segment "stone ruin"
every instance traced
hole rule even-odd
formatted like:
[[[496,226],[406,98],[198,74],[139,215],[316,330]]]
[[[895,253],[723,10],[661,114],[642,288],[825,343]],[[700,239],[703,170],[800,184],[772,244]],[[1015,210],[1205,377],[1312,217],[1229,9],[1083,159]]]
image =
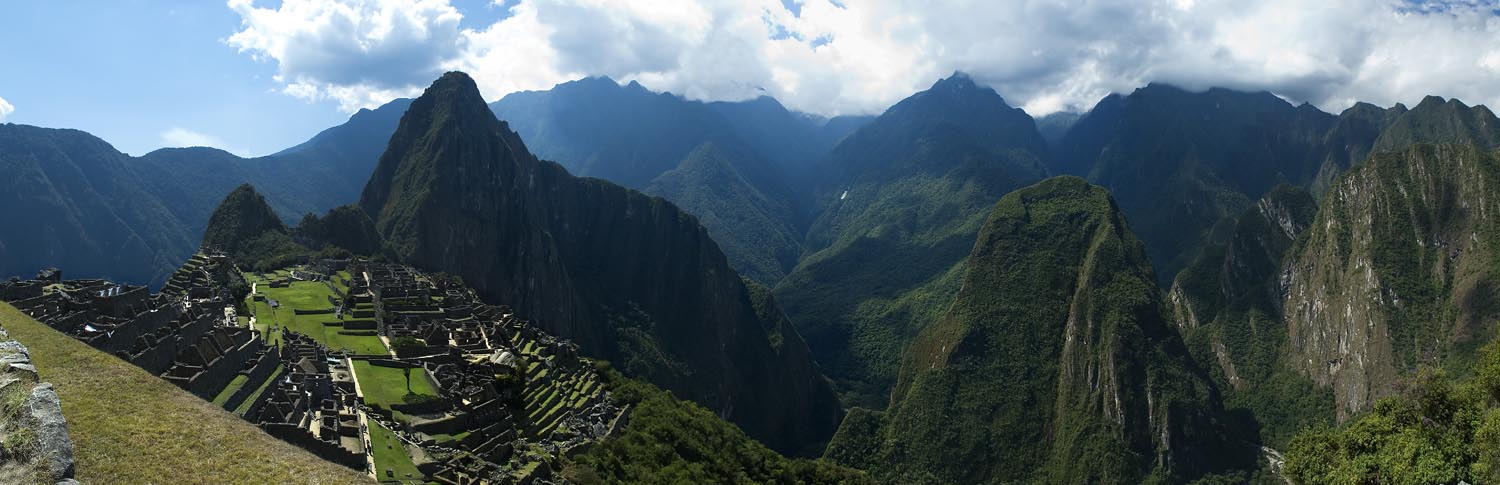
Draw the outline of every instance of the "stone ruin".
[[[381,476],[370,453],[369,421],[378,421],[417,454],[416,466],[429,480],[449,484],[549,481],[559,465],[558,456],[575,454],[621,429],[629,411],[615,406],[597,373],[573,343],[553,337],[516,315],[509,307],[484,304],[472,291],[447,278],[435,278],[407,266],[356,260],[316,260],[269,285],[277,288],[299,281],[323,281],[338,295],[329,302],[348,329],[368,329],[390,342],[410,337],[420,343],[384,357],[335,354],[311,337],[284,329],[279,345],[268,345],[258,331],[238,322],[234,303],[247,297],[264,302],[264,294],[248,294],[232,263],[223,253],[205,249],[182,266],[155,296],[142,287],[97,280],[65,280],[55,270],[33,280],[0,282],[0,298],[57,330],[135,364],[258,425],[268,433],[329,460]],[[356,359],[378,366],[421,368],[438,398],[390,406],[407,417],[398,421],[390,410],[365,405],[351,368]],[[228,383],[244,376],[238,389]],[[349,279],[335,275],[348,270]]]

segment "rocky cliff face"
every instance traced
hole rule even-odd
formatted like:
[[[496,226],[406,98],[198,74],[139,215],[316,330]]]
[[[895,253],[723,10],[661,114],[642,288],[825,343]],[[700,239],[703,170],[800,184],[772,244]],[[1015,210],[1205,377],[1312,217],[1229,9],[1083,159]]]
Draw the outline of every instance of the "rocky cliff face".
[[[1444,366],[1469,362],[1475,347],[1493,336],[1498,316],[1496,272],[1500,265],[1495,200],[1500,166],[1493,151],[1476,145],[1414,145],[1395,152],[1379,153],[1332,186],[1302,248],[1287,262],[1285,277],[1289,364],[1321,384],[1334,388],[1340,420],[1368,408],[1375,399],[1390,392],[1396,377],[1421,365]]]
[[[1288,331],[1281,315],[1285,288],[1282,271],[1283,261],[1316,214],[1317,206],[1311,194],[1294,186],[1280,185],[1269,192],[1237,219],[1233,233],[1225,242],[1209,246],[1201,256],[1177,275],[1167,297],[1173,320],[1191,352],[1225,392],[1225,407],[1248,409],[1257,419],[1263,440],[1270,446],[1282,446],[1296,431],[1317,424],[1331,424],[1333,417],[1332,392],[1315,387],[1312,381],[1284,367],[1282,358]]]
[[[448,73],[413,102],[369,182],[360,203],[398,257],[419,267],[458,275],[488,299],[506,302],[536,319],[543,328],[578,342],[587,352],[608,359],[629,375],[643,378],[708,407],[779,450],[787,452],[827,439],[842,412],[823,378],[809,359],[799,335],[782,322],[766,322],[757,315],[745,286],[697,220],[668,203],[597,179],[574,178],[556,164],[535,159],[514,132],[488,110],[472,80],[462,73]],[[781,328],[779,345],[772,345],[770,328]]]
[[[904,482],[976,483],[1036,481],[1055,483],[1135,483],[1151,477],[1181,481],[1237,466],[1235,446],[1223,442],[1224,424],[1215,387],[1195,365],[1168,320],[1143,247],[1125,225],[1123,217],[1106,191],[1073,177],[1059,177],[1010,193],[993,208],[970,254],[962,288],[942,319],[927,327],[908,350],[889,411],[883,416],[854,411],[830,446],[829,457],[869,467],[888,479]]]

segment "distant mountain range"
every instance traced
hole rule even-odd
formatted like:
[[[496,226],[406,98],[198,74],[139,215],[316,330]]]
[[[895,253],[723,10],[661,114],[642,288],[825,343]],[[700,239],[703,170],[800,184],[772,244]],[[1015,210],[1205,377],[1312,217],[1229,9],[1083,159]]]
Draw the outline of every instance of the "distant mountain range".
[[[0,165],[9,173],[26,175],[1,182],[15,185],[0,191],[9,209],[0,219],[0,225],[8,229],[0,234],[0,275],[25,275],[50,266],[66,268],[72,276],[101,276],[124,282],[159,285],[198,247],[211,213],[225,195],[241,184],[252,183],[263,190],[271,206],[286,220],[294,221],[307,213],[321,213],[356,199],[386,142],[411,100],[396,100],[376,110],[360,110],[345,124],[326,130],[303,144],[270,156],[247,159],[213,148],[169,148],[132,158],[88,133],[10,124],[0,125]]]

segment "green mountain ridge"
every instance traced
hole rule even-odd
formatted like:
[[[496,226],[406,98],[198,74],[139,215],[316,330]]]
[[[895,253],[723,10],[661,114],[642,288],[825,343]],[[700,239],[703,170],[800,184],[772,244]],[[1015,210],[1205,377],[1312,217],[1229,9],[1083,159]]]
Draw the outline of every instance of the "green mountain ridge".
[[[1126,483],[1154,480],[1181,482],[1212,473],[1236,473],[1253,465],[1255,455],[1242,443],[1226,442],[1228,420],[1219,407],[1217,390],[1192,360],[1169,321],[1141,242],[1132,235],[1108,192],[1075,177],[1057,177],[1007,194],[991,211],[967,261],[962,288],[942,318],[922,330],[905,355],[898,384],[886,413],[853,410],[826,452],[829,459],[870,469],[877,477],[901,483],[985,483],[989,482]]]
[[[774,290],[780,302],[848,404],[879,408],[886,400],[907,341],[942,311],[958,288],[959,266],[971,247],[987,210],[1008,191],[1045,177],[1045,144],[1028,115],[1007,105],[995,91],[977,86],[968,76],[958,73],[899,103],[873,121],[848,136],[820,162],[821,180],[817,194],[821,213],[807,233],[802,261]]]

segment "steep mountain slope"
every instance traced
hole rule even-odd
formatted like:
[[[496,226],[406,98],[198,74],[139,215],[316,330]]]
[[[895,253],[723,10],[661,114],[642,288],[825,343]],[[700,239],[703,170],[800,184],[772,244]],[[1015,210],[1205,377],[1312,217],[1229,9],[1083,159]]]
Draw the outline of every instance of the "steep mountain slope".
[[[1288,362],[1297,370],[1334,390],[1340,420],[1369,408],[1375,399],[1390,392],[1398,377],[1422,365],[1445,366],[1456,372],[1465,372],[1477,346],[1492,339],[1500,313],[1500,288],[1495,279],[1500,276],[1500,228],[1493,213],[1500,167],[1495,151],[1473,145],[1417,145],[1396,151],[1379,153],[1340,179],[1325,198],[1303,244],[1290,256],[1284,277],[1287,295],[1283,313],[1288,325]],[[1428,116],[1439,104],[1413,109],[1402,118]]]
[[[649,197],[601,180],[573,177],[557,164],[537,160],[508,125],[494,118],[468,75],[454,72],[442,76],[409,108],[364,192],[360,205],[370,215],[396,256],[419,267],[458,275],[488,299],[506,302],[536,319],[543,328],[578,342],[585,351],[613,361],[625,374],[642,378],[704,405],[745,429],[747,433],[786,453],[825,440],[837,423],[841,410],[796,332],[784,321],[766,321],[757,314],[745,286],[697,220],[660,198]]]
[[[1124,218],[1106,191],[1075,177],[1057,177],[1010,193],[993,207],[968,259],[962,288],[943,317],[925,329],[907,352],[892,403],[886,414],[852,412],[827,452],[830,458],[872,468],[877,476],[900,482],[971,483],[1012,482],[1085,483],[1137,483],[1149,477],[1177,482],[1246,465],[1255,455],[1224,440],[1225,424],[1215,388],[1195,365],[1168,320],[1141,242],[1126,228]]]
[[[822,185],[817,189],[822,212],[807,234],[805,256],[794,271],[776,287],[776,295],[848,402],[878,408],[887,396],[906,343],[950,301],[958,288],[959,268],[988,210],[1005,192],[1043,178],[1046,148],[1029,115],[1007,105],[995,91],[978,86],[964,74],[956,74],[891,107],[885,114],[847,137],[820,163]]]
[[[1110,190],[1131,219],[1164,283],[1194,259],[1202,247],[1226,235],[1235,216],[1249,208],[1251,203],[1280,182],[1309,188],[1325,159],[1323,137],[1337,119],[1308,105],[1296,107],[1267,92],[1249,93],[1218,89],[1195,93],[1155,83],[1125,96],[1112,95],[1101,101],[1069,130],[1058,144],[1055,172],[1081,176]]]
[[[1060,142],[1063,137],[1086,113],[1061,112],[1057,112],[1036,119],[1037,129],[1050,146],[1055,147]]]
[[[798,220],[795,197],[780,184],[756,179],[764,174],[745,170],[735,160],[751,159],[755,155],[746,153],[748,149],[736,144],[724,148],[707,141],[684,158],[679,166],[658,176],[643,191],[667,199],[697,217],[730,259],[732,265],[744,275],[759,282],[776,282],[795,265],[800,254],[800,227],[794,221]],[[769,187],[776,192],[766,192],[756,187]]]
[[[24,125],[0,124],[0,173],[7,174],[0,183],[0,276],[33,274],[39,268],[51,266],[65,267],[73,277],[100,276],[126,281],[161,284],[172,270],[195,247],[194,240],[164,204],[148,192],[141,178],[131,171],[129,158],[103,141],[81,131],[38,128]]]
[[[321,250],[328,246],[341,248],[360,255],[374,255],[381,252],[381,239],[370,217],[358,205],[347,205],[332,209],[320,219],[308,213],[294,230],[294,236],[304,245],[314,250]]]
[[[1177,275],[1168,296],[1174,322],[1197,361],[1202,363],[1225,393],[1226,407],[1246,409],[1258,420],[1263,440],[1273,446],[1283,446],[1296,431],[1317,424],[1331,424],[1334,417],[1332,393],[1287,367],[1282,360],[1287,338],[1286,325],[1281,317],[1284,292],[1282,262],[1304,230],[1311,224],[1318,206],[1309,192],[1286,184],[1275,187],[1238,218],[1232,236],[1205,249],[1199,258]]]
[[[670,200],[700,219],[740,273],[766,283],[775,283],[791,269],[806,219],[800,191],[794,190],[786,170],[807,166],[818,144],[817,130],[768,97],[742,103],[700,103],[666,93],[654,93],[634,82],[622,87],[609,78],[597,77],[560,84],[547,91],[513,93],[490,105],[497,116],[511,124],[540,158],[557,161],[575,175],[597,177]]]

